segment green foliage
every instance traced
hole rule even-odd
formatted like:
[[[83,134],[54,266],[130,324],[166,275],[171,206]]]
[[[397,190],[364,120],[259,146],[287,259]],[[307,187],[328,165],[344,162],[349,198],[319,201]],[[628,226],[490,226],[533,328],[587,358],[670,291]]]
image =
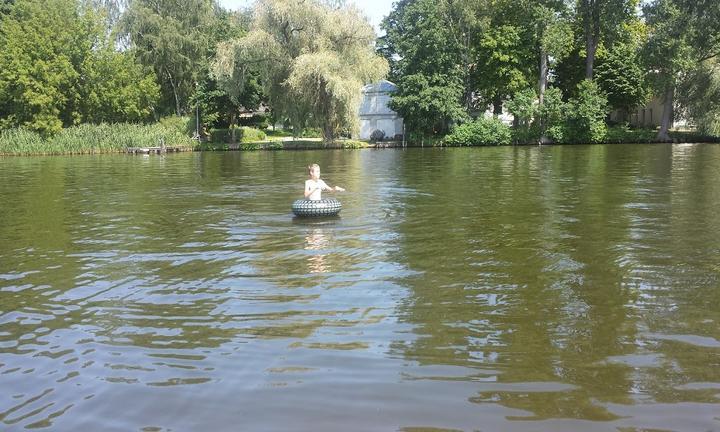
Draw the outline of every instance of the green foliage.
[[[518,126],[529,126],[538,113],[537,92],[533,89],[526,89],[516,93],[510,101],[506,105],[507,109],[514,117]]]
[[[539,109],[539,113],[541,128],[541,133],[555,142],[563,142],[567,139],[566,122],[568,116],[568,112],[570,108],[567,103],[563,101],[563,96],[562,91],[558,88],[553,87],[548,89],[545,93],[543,104]]]
[[[583,80],[578,86],[578,96],[570,100],[568,104],[568,122],[567,137],[574,142],[589,143],[597,143],[603,141],[607,132],[607,128],[604,120],[609,111],[608,106],[607,97],[601,90],[595,81]]]
[[[85,122],[95,123],[119,121],[128,122],[143,122],[151,119],[154,114],[154,109],[160,97],[160,89],[156,82],[154,73],[145,69],[135,61],[134,55],[130,52],[116,52],[108,46],[93,53],[84,64],[82,76],[86,79],[86,84],[78,89],[80,97],[78,106],[81,120]]]
[[[577,5],[577,12],[578,23],[583,32],[583,38],[585,42],[586,78],[590,80],[593,76],[594,57],[598,48],[602,48],[602,41],[607,46],[612,46],[614,41],[623,37],[626,29],[624,24],[634,19],[635,11],[639,0],[578,0]]]
[[[172,118],[150,125],[128,124],[101,124],[97,125],[85,124],[64,129],[52,137],[47,138],[36,132],[27,129],[19,128],[0,131],[0,154],[12,155],[31,154],[77,154],[119,152],[123,151],[128,147],[151,147],[158,146],[161,142],[168,146],[192,147],[192,142],[187,133],[188,118]]]
[[[210,32],[214,27],[215,18],[213,4],[210,0],[132,0],[122,18],[122,30],[129,38],[141,62],[154,70],[161,85],[164,104],[168,111],[180,115],[189,111],[189,99],[202,75],[203,65],[210,54]]]
[[[451,81],[450,77],[438,75],[429,76],[421,74],[404,76],[398,87],[398,91],[393,94],[389,107],[401,115],[408,130],[428,136],[447,133],[450,124],[461,121],[468,117],[460,102],[462,95],[462,87],[460,83]]]
[[[211,21],[211,26],[202,30],[207,32],[210,40],[210,45],[207,55],[201,60],[198,75],[198,83],[190,99],[191,108],[199,108],[201,121],[204,129],[234,127],[238,121],[237,112],[243,109],[253,110],[258,108],[263,98],[262,90],[257,73],[246,74],[243,78],[237,78],[242,81],[240,85],[226,80],[218,80],[212,76],[210,69],[218,44],[243,36],[249,29],[251,16],[249,11],[232,12],[221,9],[215,9],[215,17]],[[239,124],[249,126],[256,126],[256,123],[244,123],[241,118]]]
[[[411,75],[442,76],[453,82],[463,83],[468,77],[469,70],[463,66],[463,57],[470,57],[468,42],[460,39],[456,33],[465,31],[469,36],[476,14],[472,2],[462,1],[449,2],[430,0],[403,0],[396,3],[394,8],[384,20],[381,26],[387,34],[379,40],[380,50],[391,65],[391,78],[400,86],[403,77]]]
[[[620,125],[608,128],[607,133],[604,139],[604,142],[611,143],[641,143],[656,142],[657,131],[653,129],[642,128],[640,129],[633,129],[626,124],[624,125]]]
[[[700,134],[716,137],[720,136],[720,61],[716,57],[699,64],[682,82],[679,89],[679,103],[687,117],[694,121]]]
[[[304,128],[300,134],[299,133],[299,137],[304,138],[321,138],[323,133],[323,131],[319,128],[314,128],[308,127],[310,128]]]
[[[526,89],[516,93],[510,101],[506,105],[509,112],[514,116],[513,141],[517,143],[524,143],[537,142],[541,135],[541,131],[538,120],[539,107],[538,102],[538,95],[534,89]]]
[[[392,96],[391,108],[404,118],[408,136],[417,136],[418,143],[424,141],[426,137],[447,133],[451,124],[467,119],[474,89],[472,70],[474,61],[473,54],[473,40],[480,25],[478,19],[482,5],[478,2],[460,0],[452,2],[425,0],[410,1],[404,0],[397,3],[382,25],[387,35],[379,40],[380,50],[392,66],[391,77],[399,89]]]
[[[116,52],[104,26],[103,17],[93,9],[84,7],[76,0],[24,0],[16,4],[0,22],[0,92],[0,128],[24,127],[50,137],[65,127],[85,122],[120,121],[145,121],[152,115],[158,92],[153,76],[134,63],[130,54]]]
[[[649,38],[643,49],[643,53],[647,68],[658,72],[653,75],[655,88],[658,93],[663,93],[668,85],[674,86],[679,75],[693,68],[694,64],[693,59],[694,54],[690,36],[691,32],[689,15],[685,13],[677,0],[655,0],[654,2],[646,4],[643,11],[650,28]]]
[[[242,132],[242,141],[247,142],[264,141],[266,138],[266,134],[262,131],[257,129],[246,127],[241,128]]]
[[[479,93],[486,102],[497,102],[530,86],[530,77],[534,75],[535,65],[527,60],[530,55],[527,45],[523,39],[521,33],[522,29],[518,26],[504,24],[506,25],[493,26],[484,33],[480,40],[478,50],[478,65],[475,73],[479,77],[477,81],[477,89]]]
[[[475,146],[498,145],[508,145],[511,141],[511,132],[510,127],[501,122],[499,119],[493,117],[489,118],[481,117],[471,122],[465,123],[454,128],[452,132],[444,138],[444,143],[449,146]]]
[[[14,4],[15,0],[0,0],[0,19],[1,19],[3,15],[9,14],[11,8]]]
[[[538,17],[541,21],[537,24],[545,26],[540,37],[540,45],[546,51],[553,61],[559,61],[567,57],[572,51],[574,44],[574,38],[573,29],[571,23],[560,14],[564,9],[565,5],[561,2],[556,2],[554,6],[561,11],[545,7],[538,7],[542,9]]]
[[[257,73],[277,118],[288,118],[296,131],[306,126],[321,127],[326,142],[331,141],[344,130],[357,128],[357,113],[360,103],[362,85],[382,78],[387,73],[387,62],[375,54],[373,47],[375,37],[373,29],[357,9],[351,6],[332,9],[318,0],[258,0],[252,30],[244,37],[219,45],[213,68],[213,75],[222,82],[242,89],[247,74]]]
[[[595,77],[600,87],[607,95],[610,106],[614,109],[619,109],[628,112],[641,105],[646,104],[650,96],[650,90],[646,78],[647,74],[640,60],[637,49],[632,45],[627,43],[617,43],[603,56],[599,58],[595,71]]]
[[[241,127],[239,128],[226,128],[214,129],[211,131],[210,138],[212,142],[217,143],[257,142],[266,140],[267,136],[263,131],[254,128],[246,127]]]

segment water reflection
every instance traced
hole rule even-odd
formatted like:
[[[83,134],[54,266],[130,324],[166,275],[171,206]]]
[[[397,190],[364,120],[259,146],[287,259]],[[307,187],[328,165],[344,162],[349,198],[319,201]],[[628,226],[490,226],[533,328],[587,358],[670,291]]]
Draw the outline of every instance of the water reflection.
[[[720,302],[720,185],[714,180],[720,166],[720,147],[661,145],[321,152],[273,152],[176,155],[161,157],[0,158],[0,200],[0,245],[0,388],[0,430],[29,428],[130,430],[211,428],[220,431],[241,423],[246,430],[290,429],[447,430],[718,430],[720,311],[712,306]],[[288,208],[305,176],[302,167],[318,161],[327,177],[355,192],[342,195],[342,218],[293,220]]]
[[[303,248],[307,253],[307,268],[309,273],[329,273],[333,270],[327,258],[332,249],[332,237],[333,228],[340,219],[338,216],[327,218],[301,218],[297,217],[293,218],[293,223],[297,226],[301,226],[305,230],[304,235],[304,239],[305,243]]]

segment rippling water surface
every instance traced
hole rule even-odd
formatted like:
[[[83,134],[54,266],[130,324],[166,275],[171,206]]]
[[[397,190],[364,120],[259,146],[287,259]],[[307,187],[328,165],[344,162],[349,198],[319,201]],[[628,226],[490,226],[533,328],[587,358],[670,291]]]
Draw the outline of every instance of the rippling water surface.
[[[562,147],[210,153],[143,157],[113,156],[0,158],[0,430],[206,431],[475,431],[720,431],[720,145],[618,145]],[[306,164],[319,162],[327,183],[346,187],[340,219],[296,220],[289,206],[301,193]]]

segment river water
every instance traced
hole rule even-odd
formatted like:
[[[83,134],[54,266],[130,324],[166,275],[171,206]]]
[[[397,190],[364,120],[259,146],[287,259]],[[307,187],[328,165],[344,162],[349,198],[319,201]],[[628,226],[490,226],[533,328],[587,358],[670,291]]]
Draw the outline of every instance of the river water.
[[[546,147],[199,153],[144,157],[118,155],[0,159],[0,430],[205,431],[671,431],[720,431],[720,145],[601,145]],[[346,187],[340,218],[298,221],[290,212],[291,202],[300,196],[308,163],[319,162],[325,181]]]

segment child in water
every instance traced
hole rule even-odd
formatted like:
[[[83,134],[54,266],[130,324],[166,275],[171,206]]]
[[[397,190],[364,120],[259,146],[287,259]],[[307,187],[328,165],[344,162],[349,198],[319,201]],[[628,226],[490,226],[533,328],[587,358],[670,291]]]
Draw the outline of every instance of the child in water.
[[[321,200],[321,194],[322,190],[343,192],[345,189],[339,186],[331,187],[326,184],[320,177],[320,168],[318,164],[313,164],[307,167],[310,178],[305,181],[305,185],[304,198],[310,200]]]

